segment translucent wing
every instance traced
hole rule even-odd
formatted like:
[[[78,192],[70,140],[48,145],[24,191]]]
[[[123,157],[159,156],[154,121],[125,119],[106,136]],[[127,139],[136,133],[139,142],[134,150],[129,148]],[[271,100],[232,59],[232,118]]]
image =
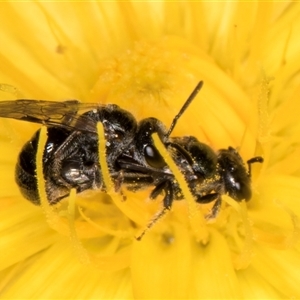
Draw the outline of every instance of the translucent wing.
[[[88,116],[82,115],[84,112],[95,109],[100,109],[104,106],[88,103],[81,103],[76,100],[71,100],[60,102],[41,100],[22,100],[8,101],[0,101],[0,117],[21,120],[29,122],[43,124],[47,126],[57,126],[84,131],[95,132],[95,121]]]

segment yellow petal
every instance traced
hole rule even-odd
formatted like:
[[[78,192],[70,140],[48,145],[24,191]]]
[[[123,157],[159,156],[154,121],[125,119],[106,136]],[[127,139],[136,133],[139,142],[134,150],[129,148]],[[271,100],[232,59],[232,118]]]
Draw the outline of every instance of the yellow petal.
[[[188,292],[188,288],[192,261],[190,239],[189,232],[179,224],[173,223],[171,227],[164,235],[151,232],[145,235],[142,241],[133,242],[131,270],[133,285],[133,291],[135,298],[140,299],[144,298],[159,299],[170,299],[185,298]],[[157,223],[156,229],[162,225]]]
[[[298,249],[294,249],[283,251],[261,246],[257,248],[256,255],[253,261],[253,268],[267,281],[274,287],[286,298],[294,298],[296,299],[300,297],[299,286],[298,266],[300,265],[300,257]],[[290,274],[287,277],[286,274]]]
[[[113,273],[100,271],[92,265],[82,265],[74,254],[69,242],[61,240],[60,242],[55,244],[50,248],[35,257],[35,263],[28,266],[21,271],[22,276],[16,276],[10,284],[9,289],[3,291],[2,297],[6,299],[14,299],[18,298],[29,299],[89,299],[97,298],[102,299],[132,299],[131,289],[129,284],[130,276],[128,270],[123,270]]]
[[[190,299],[241,299],[242,295],[237,277],[231,259],[231,254],[225,239],[221,234],[216,231],[212,230],[209,243],[204,246],[200,244],[193,243],[192,246],[191,267],[191,271],[189,279],[188,278],[189,284],[188,294]]]

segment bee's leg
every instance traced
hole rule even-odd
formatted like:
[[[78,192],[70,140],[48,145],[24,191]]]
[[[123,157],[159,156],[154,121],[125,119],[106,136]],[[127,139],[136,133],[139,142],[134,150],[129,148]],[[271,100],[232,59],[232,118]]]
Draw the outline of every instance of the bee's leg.
[[[212,193],[208,194],[201,196],[198,195],[196,198],[196,202],[202,204],[210,203],[211,202],[215,200],[219,197],[219,193]]]
[[[157,198],[159,194],[163,191],[166,183],[167,182],[163,181],[157,185],[152,191],[150,195],[150,199],[153,200]]]
[[[207,220],[216,218],[216,217],[218,214],[220,210],[221,206],[221,196],[219,195],[210,211],[210,213],[205,216],[206,221]]]
[[[137,237],[135,238],[139,241],[140,241],[147,231],[152,228],[155,223],[160,219],[170,210],[174,197],[172,187],[170,181],[166,180],[156,186],[154,190],[151,192],[150,197],[151,199],[155,199],[163,190],[165,194],[163,201],[163,205],[164,203],[163,209],[156,213],[154,217],[148,224],[141,234]]]
[[[122,170],[118,172],[117,175],[117,176],[114,180],[115,193],[116,192],[120,192],[121,190],[122,185],[124,181],[124,173]]]
[[[207,220],[215,218],[217,216],[221,206],[221,197],[219,193],[211,193],[203,196],[198,196],[196,200],[197,203],[205,204],[210,202],[215,201],[215,202],[209,214],[205,216],[206,221]]]

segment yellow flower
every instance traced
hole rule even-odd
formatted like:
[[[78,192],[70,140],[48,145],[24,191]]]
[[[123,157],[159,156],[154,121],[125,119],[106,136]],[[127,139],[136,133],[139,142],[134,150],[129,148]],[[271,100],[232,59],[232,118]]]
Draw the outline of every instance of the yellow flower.
[[[42,178],[42,144],[47,135],[42,132],[37,155],[37,175],[42,205],[36,206],[23,199],[14,180],[15,165],[22,146],[41,125],[2,118],[0,122],[0,201],[0,235],[0,298],[45,299],[131,299],[135,298],[164,299],[182,298],[187,299],[249,299],[300,298],[299,285],[300,184],[299,95],[300,46],[298,41],[300,4],[292,2],[273,3],[147,2],[81,2],[57,3],[39,2],[25,3],[0,3],[0,64],[0,100],[11,100],[19,98],[54,100],[78,99],[83,102],[91,102],[103,104],[114,103],[131,112],[137,120],[154,116],[168,127],[200,79],[204,81],[204,86],[177,123],[171,136],[193,135],[216,151],[230,146],[237,148],[244,161],[258,155],[264,156],[264,164],[252,164],[252,199],[246,203],[236,201],[223,194],[221,209],[215,218],[205,219],[213,204],[198,205],[180,172],[175,176],[186,199],[172,203],[172,208],[147,231],[147,226],[162,209],[162,195],[153,201],[148,199],[154,185],[142,191],[130,192],[121,183],[122,193],[116,193],[112,187],[106,192],[92,191],[76,195],[71,191],[70,197],[50,207],[45,199]],[[170,167],[172,163],[167,151],[155,139],[155,144]],[[105,154],[100,150],[100,163],[105,174]],[[145,234],[140,242],[135,239],[145,230]],[[110,177],[106,174],[103,179],[109,184]]]

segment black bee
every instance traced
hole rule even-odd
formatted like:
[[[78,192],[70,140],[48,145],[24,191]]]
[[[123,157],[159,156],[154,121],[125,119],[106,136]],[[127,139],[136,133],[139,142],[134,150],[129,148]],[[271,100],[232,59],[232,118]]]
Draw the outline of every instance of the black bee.
[[[211,214],[207,217],[214,217],[217,213],[220,206],[222,194],[227,194],[236,201],[247,200],[251,199],[251,164],[257,162],[263,163],[262,157],[254,157],[247,161],[248,169],[244,165],[243,160],[235,149],[231,147],[215,152],[207,145],[198,141],[194,136],[171,137],[172,132],[180,117],[190,104],[202,87],[203,83],[201,80],[174,119],[168,130],[160,120],[153,118],[143,119],[138,123],[131,113],[113,104],[104,105],[92,104],[84,104],[74,100],[62,102],[56,102],[40,100],[26,100],[4,101],[0,102],[0,117],[17,119],[47,125],[48,136],[43,156],[43,169],[48,200],[50,204],[55,204],[69,195],[71,189],[76,189],[78,193],[91,189],[106,190],[99,163],[97,123],[101,122],[104,128],[106,147],[106,158],[111,178],[117,190],[123,187],[133,191],[137,191],[149,186],[154,186],[149,198],[154,199],[163,193],[163,207],[160,216],[170,209],[174,200],[181,200],[183,196],[179,185],[164,159],[155,146],[152,137],[152,133],[157,133],[165,147],[184,176],[194,198],[197,203],[208,203],[215,201]],[[36,176],[36,158],[39,135],[39,129],[22,149],[16,166],[15,178],[23,196],[35,204],[40,204]]]
[[[97,122],[101,122],[105,129],[107,162],[112,171],[118,156],[129,146],[133,139],[137,128],[136,119],[128,112],[115,105],[82,104],[75,100],[60,102],[55,102],[39,100],[0,101],[0,117],[12,118],[46,125],[48,137],[43,157],[43,168],[47,194],[49,203],[53,205],[69,195],[70,189],[75,188],[78,193],[90,189],[104,189],[98,156],[98,139],[96,127]],[[40,204],[36,176],[36,156],[40,130],[38,130],[28,142],[22,147],[16,167],[15,178],[23,196],[35,204]]]

